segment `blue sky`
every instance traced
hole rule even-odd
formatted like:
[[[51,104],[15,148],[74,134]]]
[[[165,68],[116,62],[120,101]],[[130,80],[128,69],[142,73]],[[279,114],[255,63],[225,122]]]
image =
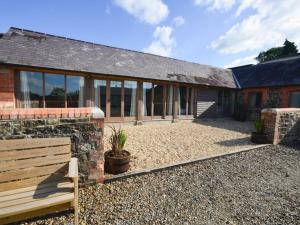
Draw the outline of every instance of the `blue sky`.
[[[252,59],[262,50],[282,44],[286,37],[300,45],[300,0],[294,0],[187,0],[183,1],[173,0],[93,0],[86,1],[81,0],[53,0],[49,1],[31,0],[22,1],[16,0],[2,0],[0,6],[1,10],[0,19],[0,32],[5,32],[11,26],[58,35],[118,47],[157,54],[199,63],[224,67],[256,62]]]

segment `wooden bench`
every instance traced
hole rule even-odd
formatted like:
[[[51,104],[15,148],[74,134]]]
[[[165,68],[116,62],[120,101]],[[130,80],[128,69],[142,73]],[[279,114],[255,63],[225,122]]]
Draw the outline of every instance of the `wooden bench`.
[[[71,158],[71,144],[69,138],[39,138],[35,139],[29,139],[7,140],[0,141],[0,224],[5,224],[31,218],[42,215],[71,208],[74,208],[75,214],[75,224],[78,224],[78,167],[76,158]]]

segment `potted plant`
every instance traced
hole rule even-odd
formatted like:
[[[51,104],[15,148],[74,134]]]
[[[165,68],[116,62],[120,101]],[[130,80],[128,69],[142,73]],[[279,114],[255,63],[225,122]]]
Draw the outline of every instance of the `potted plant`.
[[[252,132],[251,135],[251,141],[255,143],[262,144],[266,143],[266,138],[263,132],[264,124],[263,120],[259,118],[254,121],[255,132]]]
[[[118,131],[115,127],[111,127],[112,131],[112,134],[109,141],[110,141],[111,148],[112,149],[104,153],[105,159],[105,172],[113,174],[117,174],[122,173],[128,171],[129,167],[130,157],[130,153],[124,149],[125,144],[127,139],[127,135],[123,129],[118,129]]]

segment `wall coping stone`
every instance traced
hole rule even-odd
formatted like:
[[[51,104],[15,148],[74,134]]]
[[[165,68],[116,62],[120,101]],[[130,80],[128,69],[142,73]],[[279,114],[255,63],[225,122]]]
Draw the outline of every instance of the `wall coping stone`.
[[[264,110],[263,108],[261,112],[264,113],[278,113],[293,112],[300,112],[300,108],[265,108]]]
[[[100,108],[96,107],[89,108],[91,109],[91,117],[94,119],[104,118],[104,113]]]
[[[86,118],[99,119],[104,118],[104,114],[102,110],[100,108],[94,107],[84,107],[80,108],[28,108],[6,109],[0,109],[0,120],[7,120],[12,119],[10,120],[23,119],[35,119],[58,118]]]

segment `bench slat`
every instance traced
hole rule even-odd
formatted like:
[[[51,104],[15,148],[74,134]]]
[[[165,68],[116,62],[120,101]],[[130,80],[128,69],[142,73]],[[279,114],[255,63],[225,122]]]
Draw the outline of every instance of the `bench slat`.
[[[0,163],[0,172],[5,171],[11,170],[15,170],[29,168],[39,166],[43,166],[60,163],[69,162],[71,157],[71,153],[67,153],[69,154],[49,156],[43,157],[32,158],[28,159],[11,161],[5,161]]]
[[[4,151],[0,151],[0,162],[2,161],[11,160],[15,160],[29,158],[46,156],[51,155],[59,154],[70,153],[70,146],[68,145],[64,145],[62,146],[47,147],[32,149],[20,150]]]
[[[49,207],[55,205],[61,204],[75,200],[74,199],[74,193],[68,193],[70,194],[66,194],[54,197],[47,198],[39,200],[25,204],[3,208],[1,208],[0,213],[0,218],[4,218],[9,216],[18,214],[32,211],[40,209],[45,207]]]
[[[74,183],[70,182],[66,182],[64,183],[52,183],[52,186],[49,185],[40,187],[40,185],[27,188],[15,189],[14,192],[6,192],[0,193],[3,196],[0,196],[0,204],[7,201],[19,199],[31,196],[37,196],[41,194],[49,193],[54,192],[65,192],[68,190],[64,188],[74,188]],[[68,192],[74,192],[69,190]]]
[[[74,182],[70,179],[66,180],[68,181],[63,180],[62,182],[58,181],[52,181],[45,183],[41,183],[37,185],[33,186],[25,187],[26,188],[11,189],[13,190],[4,191],[0,192],[0,200],[2,196],[3,197],[17,194],[21,193],[28,192],[35,190],[47,188],[52,187],[59,187],[66,184],[72,183]]]
[[[61,174],[56,174],[46,175],[38,177],[34,177],[32,178],[15,181],[3,183],[0,183],[0,192],[5,191],[22,188],[30,187],[34,185],[38,185],[46,181],[50,183],[55,181],[64,182],[70,181],[70,178],[64,173],[59,173]]]
[[[67,145],[71,145],[70,138],[37,138],[35,139],[24,139],[8,140],[4,140],[0,142],[0,151],[6,151],[24,149],[29,149],[45,147],[54,146]]]
[[[66,195],[67,194],[72,193],[74,198],[74,194],[71,187],[67,187],[63,189],[60,189],[63,191],[59,192],[55,189],[50,190],[50,189],[44,191],[48,191],[47,192],[29,196],[17,199],[15,199],[3,202],[0,202],[0,210],[2,210],[8,207],[21,205],[26,204],[40,200],[57,197],[62,195]]]
[[[68,167],[68,163],[61,163],[63,164],[51,165],[52,166],[36,167],[28,168],[21,170],[12,171],[4,172],[0,173],[0,182],[5,182],[17,180],[22,179],[35,177],[49,174],[56,173],[62,173],[67,171]]]

